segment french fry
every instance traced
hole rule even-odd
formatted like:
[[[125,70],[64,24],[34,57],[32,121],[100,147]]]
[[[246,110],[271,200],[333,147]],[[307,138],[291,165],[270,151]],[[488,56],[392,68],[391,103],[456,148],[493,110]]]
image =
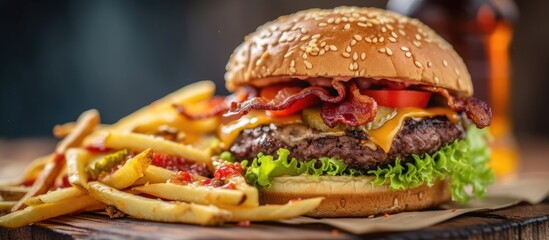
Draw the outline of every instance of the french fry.
[[[16,201],[0,201],[0,213],[8,213],[10,212],[12,207],[18,202]]]
[[[86,208],[97,204],[96,200],[89,196],[81,196],[81,197],[65,199],[61,201],[51,203],[47,203],[28,207],[22,210],[13,212],[4,216],[0,217],[0,226],[8,228],[18,228],[32,223],[59,216],[80,211]]]
[[[197,102],[210,98],[214,94],[215,88],[215,84],[210,81],[203,81],[194,83],[184,87],[168,95],[133,113],[123,118],[116,123],[112,125],[112,130],[125,131],[131,131],[135,128],[149,121],[151,116],[155,116],[157,113],[166,112],[169,108],[173,114],[178,114],[173,109],[173,104],[183,104]]]
[[[149,183],[149,184],[160,183],[165,183],[170,179],[177,173],[175,172],[161,167],[153,166],[155,165],[150,165],[145,171],[143,177],[139,179],[132,185],[137,186],[143,185]],[[194,181],[198,181],[206,179],[207,178],[202,176],[195,174],[194,173],[193,178]]]
[[[75,127],[75,123],[73,122],[69,122],[64,124],[59,124],[55,125],[52,131],[54,136],[57,138],[63,138],[67,136],[74,128]]]
[[[167,183],[159,183],[155,184],[150,184],[132,188],[136,191],[165,199],[172,200],[190,202],[208,205],[208,204],[219,205],[238,205],[245,200],[245,196],[241,191],[208,187],[204,186],[182,185]]]
[[[31,187],[13,186],[1,186],[0,189],[0,198],[4,201],[17,201],[21,199],[28,191]]]
[[[47,203],[58,202],[67,199],[74,198],[82,196],[86,194],[86,192],[79,189],[80,188],[72,187],[68,187],[70,188],[65,188],[56,190],[40,195],[30,198],[24,203],[28,206],[33,206],[42,204]]]
[[[230,221],[234,222],[243,221],[272,221],[296,217],[307,213],[317,208],[323,199],[324,198],[313,198],[309,199],[292,201],[286,204],[282,205],[266,205],[255,207],[227,206],[219,206],[222,208],[230,211],[232,214]]]
[[[149,135],[123,132],[111,132],[105,137],[104,146],[115,149],[122,149],[127,148],[136,151],[142,151],[150,147],[156,152],[159,152],[175,156],[182,157],[188,160],[210,164],[210,150],[201,150],[194,148],[191,146],[169,141],[162,138]]]
[[[21,177],[14,179],[4,180],[0,181],[0,186],[15,186],[20,185],[26,182],[33,181],[40,173],[51,156],[52,155],[49,155],[45,156],[39,157],[34,160],[28,165],[25,168]]]
[[[91,154],[87,151],[83,149],[77,148],[72,148],[66,151],[65,157],[67,165],[67,172],[69,183],[73,186],[84,190],[88,189],[87,183],[88,181],[88,176],[86,172],[85,173],[85,168],[89,162]]]
[[[152,149],[149,148],[132,158],[126,161],[124,165],[118,169],[113,173],[109,174],[99,180],[107,185],[117,189],[123,189],[128,187],[132,185],[133,183],[144,175],[144,171],[148,168],[152,159]]]
[[[176,128],[180,131],[187,133],[196,134],[200,134],[212,132],[216,130],[220,123],[220,119],[215,117],[210,118],[197,121],[188,120],[178,114],[175,109],[171,109],[160,112],[147,116],[143,116],[139,124],[135,126],[132,130],[134,132],[146,133],[147,132],[153,132],[157,131],[160,126],[165,125]]]
[[[221,224],[232,216],[228,211],[222,210],[214,206],[206,206],[189,203],[178,202],[172,203],[154,199],[147,198],[120,191],[98,182],[89,182],[89,193],[99,201],[107,205],[112,205],[121,211],[133,217],[141,219],[168,222],[177,222],[207,225],[212,225]]]
[[[53,185],[57,176],[64,166],[62,162],[52,157],[46,165],[31,187],[27,192],[12,209],[12,211],[16,211],[25,207],[25,201],[30,198],[44,193]]]
[[[34,182],[32,187],[19,201],[12,209],[12,211],[16,211],[25,207],[24,203],[27,199],[45,193],[54,184],[55,180],[63,168],[65,161],[57,156],[63,156],[68,148],[75,147],[81,144],[82,140],[100,123],[99,113],[94,108],[81,114],[76,122],[73,130],[61,141],[57,144],[55,154],[51,156],[41,172]]]
[[[257,188],[254,187],[247,184],[246,180],[242,176],[234,175],[229,177],[225,180],[235,184],[237,190],[243,192],[246,197],[244,201],[241,205],[243,206],[250,207],[255,207],[259,206],[259,194]]]

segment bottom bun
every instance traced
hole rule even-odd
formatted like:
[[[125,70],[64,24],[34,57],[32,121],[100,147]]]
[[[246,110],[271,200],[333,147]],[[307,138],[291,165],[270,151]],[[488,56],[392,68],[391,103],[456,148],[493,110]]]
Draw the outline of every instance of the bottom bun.
[[[308,213],[307,216],[318,217],[365,217],[387,213],[395,213],[405,211],[421,210],[437,206],[450,201],[450,192],[448,186],[448,180],[437,181],[433,186],[422,185],[414,188],[403,190],[390,190],[388,186],[372,186],[371,182],[373,178],[369,177],[325,176],[316,177],[308,176],[285,176],[273,178],[271,187],[261,189],[260,200],[261,204],[281,204],[286,203],[291,200],[318,197],[324,197],[324,199],[318,208]]]

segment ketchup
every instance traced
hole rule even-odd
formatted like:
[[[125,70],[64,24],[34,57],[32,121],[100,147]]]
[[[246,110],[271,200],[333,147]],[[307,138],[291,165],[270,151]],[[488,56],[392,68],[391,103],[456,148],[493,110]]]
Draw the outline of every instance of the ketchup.
[[[214,172],[214,178],[219,179],[224,179],[231,176],[235,175],[239,175],[242,176],[243,171],[243,167],[239,164],[241,163],[235,162],[237,163],[228,163],[220,168]]]
[[[96,154],[107,153],[113,151],[113,149],[107,147],[102,144],[92,144],[94,145],[90,145],[85,148],[88,152]]]
[[[161,153],[153,153],[153,158],[151,164],[155,166],[161,167],[169,170],[176,171],[184,171],[199,175],[206,176],[211,175],[205,163],[198,163],[186,160],[182,158]]]

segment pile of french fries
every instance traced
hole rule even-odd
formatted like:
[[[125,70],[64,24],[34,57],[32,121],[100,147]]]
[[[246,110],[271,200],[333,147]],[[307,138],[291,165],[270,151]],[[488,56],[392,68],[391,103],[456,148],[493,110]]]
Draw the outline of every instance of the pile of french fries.
[[[209,176],[192,175],[192,181],[184,185],[170,180],[178,173],[151,164],[153,153],[160,153],[206,164],[212,172],[228,163],[223,162],[212,157],[219,152],[212,135],[220,125],[220,119],[214,117],[206,120],[192,121],[180,116],[172,106],[176,104],[200,109],[206,101],[214,95],[214,84],[208,80],[189,85],[131,114],[112,125],[101,124],[99,114],[96,110],[90,110],[83,113],[76,122],[54,127],[54,135],[61,139],[53,153],[35,160],[30,164],[19,179],[0,183],[0,210],[4,215],[0,217],[0,227],[15,228],[62,215],[94,211],[103,211],[107,208],[113,208],[131,217],[153,221],[172,222],[206,225],[217,225],[225,222],[262,221],[276,220],[295,217],[306,213],[317,207],[323,199],[319,198],[293,201],[283,205],[258,205],[258,189],[247,184],[242,175],[234,174],[223,179],[223,184],[233,184],[234,188],[228,189],[197,184]],[[104,153],[95,153],[84,148],[100,140],[105,147],[117,151],[131,151],[137,154],[128,157],[120,164],[109,163]],[[162,125],[176,130],[181,137],[180,141],[172,141],[154,133]],[[99,160],[117,166],[99,174],[88,171]],[[66,179],[71,185],[63,188],[56,187]],[[32,186],[24,187],[24,183],[32,182]]]

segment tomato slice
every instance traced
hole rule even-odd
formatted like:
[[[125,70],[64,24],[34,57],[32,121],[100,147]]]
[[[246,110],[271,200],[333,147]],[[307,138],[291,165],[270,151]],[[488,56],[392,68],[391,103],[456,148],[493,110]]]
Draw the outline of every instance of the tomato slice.
[[[386,90],[361,90],[360,92],[373,98],[379,105],[388,107],[397,108],[409,107],[424,108],[426,107],[430,99],[431,93],[427,92],[410,90]]]
[[[304,88],[300,87],[282,84],[266,87],[261,89],[260,94],[261,97],[271,100],[271,99],[282,102],[289,97],[298,93]],[[282,117],[291,115],[303,109],[314,105],[318,103],[319,99],[314,95],[310,95],[302,99],[299,99],[287,108],[282,110],[267,110],[266,113],[268,116],[277,117]]]

